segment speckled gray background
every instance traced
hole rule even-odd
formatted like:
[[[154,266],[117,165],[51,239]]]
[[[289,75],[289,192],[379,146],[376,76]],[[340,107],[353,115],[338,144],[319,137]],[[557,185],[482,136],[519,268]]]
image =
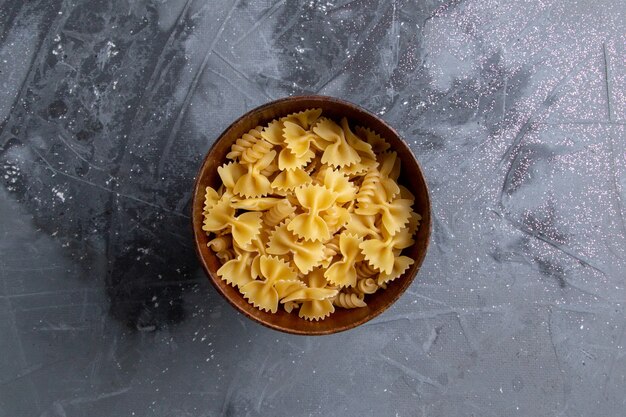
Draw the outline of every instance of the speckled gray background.
[[[291,1],[215,0],[0,0],[0,417],[51,416],[325,416],[505,416],[620,417],[626,415],[626,3],[622,0]],[[424,266],[408,292],[388,312],[358,329],[328,337],[297,337],[270,331],[240,316],[217,295],[197,267],[189,229],[190,190],[197,167],[218,133],[240,114],[271,99],[299,93],[321,93],[351,100],[382,116],[407,138],[426,172],[433,199],[434,235]]]

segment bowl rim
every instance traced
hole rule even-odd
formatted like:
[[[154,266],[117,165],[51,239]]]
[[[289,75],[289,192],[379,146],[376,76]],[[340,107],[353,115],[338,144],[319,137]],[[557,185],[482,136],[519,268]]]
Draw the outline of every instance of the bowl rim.
[[[229,124],[216,138],[200,164],[195,177],[192,198],[190,221],[194,240],[194,248],[201,265],[211,284],[224,299],[241,314],[257,323],[274,330],[290,334],[312,336],[330,335],[355,328],[377,317],[394,304],[405,292],[415,279],[425,259],[431,239],[432,229],[432,210],[429,187],[422,168],[416,156],[405,139],[391,126],[384,120],[372,112],[354,103],[331,96],[319,95],[305,95],[289,96],[270,101],[249,110]],[[229,130],[238,123],[252,114],[257,113],[281,103],[293,101],[306,101],[313,100],[332,102],[345,106],[351,107],[374,118],[388,129],[406,146],[424,185],[425,192],[424,197],[428,213],[428,224],[427,233],[424,239],[424,249],[415,260],[415,272],[405,278],[396,296],[387,303],[367,316],[344,325],[318,331],[304,330],[280,325],[269,321],[265,321],[243,309],[226,294],[218,283],[219,277],[215,277],[211,271],[203,254],[200,249],[199,231],[202,231],[201,224],[197,228],[194,213],[198,198],[204,198],[204,190],[199,189],[204,168],[214,149]]]

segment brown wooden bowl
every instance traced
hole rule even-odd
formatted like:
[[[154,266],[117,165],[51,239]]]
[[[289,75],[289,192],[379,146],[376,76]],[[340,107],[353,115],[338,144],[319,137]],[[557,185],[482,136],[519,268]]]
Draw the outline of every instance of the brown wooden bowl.
[[[376,317],[393,304],[410,285],[422,263],[427,250],[431,230],[430,201],[426,182],[422,171],[413,153],[397,132],[378,117],[351,103],[330,97],[322,96],[295,96],[281,99],[265,104],[248,112],[232,123],[221,135],[209,151],[198,173],[193,194],[192,211],[192,220],[196,251],[202,266],[216,289],[228,302],[247,317],[273,329],[293,334],[310,335],[319,335],[330,334],[354,328]],[[321,108],[324,115],[338,121],[345,116],[352,125],[359,125],[371,128],[389,142],[392,150],[396,151],[401,160],[402,170],[398,182],[408,188],[416,197],[414,210],[422,216],[422,222],[416,234],[414,245],[404,250],[403,254],[411,257],[416,261],[403,276],[390,283],[387,288],[366,297],[367,307],[352,309],[337,308],[333,314],[321,321],[307,321],[292,313],[288,313],[281,309],[274,314],[259,310],[247,302],[236,288],[230,286],[219,277],[216,272],[221,266],[219,259],[207,246],[208,236],[202,229],[203,221],[203,208],[206,186],[217,188],[221,182],[217,172],[217,167],[224,163],[232,144],[245,133],[259,125],[264,126],[273,119],[311,108]]]

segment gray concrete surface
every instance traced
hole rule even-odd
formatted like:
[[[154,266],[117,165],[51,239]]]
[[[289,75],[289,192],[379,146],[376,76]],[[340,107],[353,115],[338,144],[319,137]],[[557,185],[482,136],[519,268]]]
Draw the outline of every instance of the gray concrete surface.
[[[626,191],[626,3],[622,0],[605,1],[509,0],[399,1],[107,0],[4,0],[0,10],[0,416],[263,416],[282,417],[311,416],[511,416],[616,417],[626,415]],[[350,100],[382,116],[406,137],[424,168],[432,193],[435,231],[424,266],[408,292],[388,312],[358,329],[328,337],[297,337],[270,331],[240,316],[216,294],[197,267],[191,241],[188,216],[191,184],[201,159],[220,131],[240,114],[271,99],[302,93],[328,94]]]

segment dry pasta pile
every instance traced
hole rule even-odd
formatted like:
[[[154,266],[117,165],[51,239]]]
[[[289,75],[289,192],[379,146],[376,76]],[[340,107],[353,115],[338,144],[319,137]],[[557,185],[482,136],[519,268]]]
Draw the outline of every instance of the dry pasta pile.
[[[365,295],[374,293],[401,275],[413,264],[413,260],[400,252],[413,244],[412,236],[418,228],[421,216],[412,210],[414,196],[397,182],[400,172],[400,158],[379,135],[367,128],[356,127],[353,131],[344,117],[339,123],[321,116],[322,109],[310,109],[273,121],[266,126],[253,129],[236,141],[227,157],[230,161],[217,168],[222,184],[218,189],[206,188],[203,228],[211,238],[208,244],[224,265],[216,272],[225,281],[238,289],[250,303],[261,310],[276,313],[280,304],[289,313],[298,310],[299,317],[310,320],[324,319],[335,311],[335,307],[348,308],[366,307]]]

